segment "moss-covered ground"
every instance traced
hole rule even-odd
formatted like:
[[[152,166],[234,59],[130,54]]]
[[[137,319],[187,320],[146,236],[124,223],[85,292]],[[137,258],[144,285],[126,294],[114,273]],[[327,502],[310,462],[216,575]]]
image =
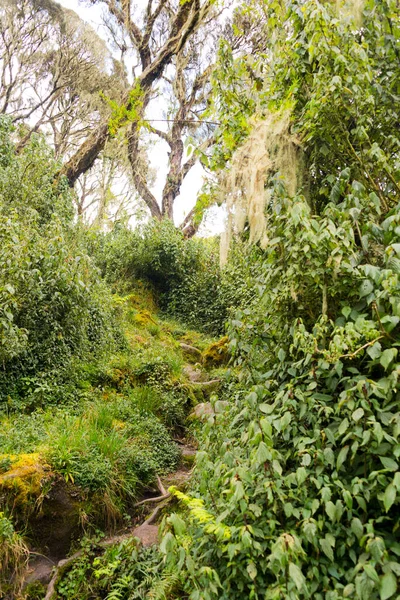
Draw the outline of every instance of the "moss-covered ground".
[[[148,490],[154,490],[157,476],[165,477],[177,470],[183,461],[179,441],[190,435],[190,416],[197,402],[208,399],[199,382],[216,378],[226,357],[224,339],[221,344],[195,331],[189,331],[180,323],[164,319],[159,313],[151,293],[146,288],[140,286],[125,296],[114,296],[115,308],[123,325],[125,339],[120,348],[100,363],[79,364],[75,398],[63,404],[49,404],[33,411],[6,412],[1,415],[0,430],[0,509],[4,518],[13,524],[13,544],[28,544],[30,549],[51,556],[53,560],[64,557],[85,533],[91,535],[129,527],[136,520],[134,505]],[[16,563],[15,570],[8,571],[2,583],[3,596],[11,598],[21,586],[15,580],[22,575]],[[198,358],[189,361],[184,350],[186,345],[199,349]]]

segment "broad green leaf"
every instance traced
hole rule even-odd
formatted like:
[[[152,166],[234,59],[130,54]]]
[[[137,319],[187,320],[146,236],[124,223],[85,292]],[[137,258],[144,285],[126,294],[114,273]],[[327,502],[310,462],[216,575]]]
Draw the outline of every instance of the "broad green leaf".
[[[280,421],[281,423],[282,430],[284,430],[291,421],[292,419],[292,414],[288,411],[286,412],[285,412]]]
[[[183,534],[186,530],[186,524],[184,520],[178,515],[174,513],[168,518],[168,522],[172,524],[177,535],[183,535]]]
[[[384,326],[385,330],[390,333],[397,325],[399,323],[400,319],[398,316],[389,315],[385,315],[385,316],[381,318],[381,322]]]
[[[346,431],[348,429],[349,423],[348,419],[346,417],[341,423],[338,429],[338,431],[339,435],[343,435]]]
[[[307,539],[310,543],[314,542],[317,530],[317,527],[315,523],[308,521],[303,525],[303,529],[306,537]]]
[[[372,292],[374,288],[373,284],[370,280],[367,280],[363,281],[360,287],[360,298],[362,298],[368,295]]]
[[[367,348],[367,352],[371,359],[375,360],[380,357],[380,356],[382,352],[382,347],[380,343],[378,342],[374,342],[376,343],[372,345]]]
[[[299,467],[296,471],[296,476],[297,482],[299,486],[303,484],[307,477],[307,472],[305,468],[303,467]]]
[[[261,418],[260,420],[260,424],[263,431],[265,435],[269,438],[271,438],[272,434],[272,426],[270,422],[267,418]]]
[[[328,501],[325,507],[325,509],[328,515],[332,522],[335,522],[336,518],[336,508],[333,502],[332,501]]]
[[[391,483],[386,488],[384,495],[384,504],[386,512],[388,512],[395,501],[397,493],[396,490],[395,486]]]
[[[361,519],[355,518],[353,518],[351,524],[351,529],[358,539],[362,537],[364,529],[363,525],[360,520]]]
[[[366,563],[364,566],[364,570],[368,577],[377,583],[379,583],[379,577],[377,573],[375,567],[374,569],[373,565]]]
[[[247,566],[247,571],[249,575],[252,580],[255,580],[257,576],[257,569],[255,563],[252,561],[250,561]]]
[[[289,575],[294,582],[298,590],[300,591],[304,588],[305,584],[305,578],[301,570],[295,563],[291,562],[290,561],[289,568]]]
[[[352,596],[355,590],[355,588],[354,584],[347,584],[343,590],[343,596],[346,598]]]
[[[349,451],[349,446],[346,446],[341,449],[337,458],[336,465],[337,470],[339,471],[346,459]]]
[[[286,352],[281,348],[280,349],[278,352],[278,359],[281,363],[282,362],[284,361],[286,356]]]
[[[259,410],[265,414],[270,414],[274,411],[275,407],[273,404],[269,404],[263,403],[258,406]]]
[[[352,419],[356,422],[357,422],[363,417],[364,413],[364,412],[363,408],[360,407],[352,413]]]
[[[375,538],[369,541],[368,544],[368,550],[375,561],[379,562],[381,559],[385,551],[385,544],[382,538],[378,537],[375,537]]]
[[[234,500],[238,501],[244,497],[244,489],[242,481],[238,480],[239,481],[235,481],[234,488],[235,486],[235,490],[234,497],[233,495]]]
[[[167,532],[163,537],[163,538],[160,544],[160,551],[164,554],[168,554],[176,544],[175,538],[171,532]]]
[[[333,451],[332,448],[328,447],[324,449],[324,456],[326,461],[329,465],[333,466],[335,461],[335,456]]]
[[[389,348],[391,349],[386,349],[382,354],[380,358],[380,364],[386,369],[388,369],[389,365],[390,365],[397,355],[398,351],[397,348]]]
[[[351,307],[344,307],[341,312],[345,317],[347,319],[351,313],[352,311]]]
[[[385,469],[388,469],[392,471],[397,471],[399,467],[397,462],[389,457],[387,457],[381,456],[380,459]]]
[[[275,472],[276,472],[280,475],[282,475],[282,468],[278,460],[277,461],[276,459],[272,461],[272,466]]]
[[[396,592],[397,588],[397,581],[395,576],[392,572],[388,572],[381,578],[380,587],[380,596],[381,600],[387,600],[393,596]]]
[[[375,422],[373,426],[373,431],[376,438],[379,444],[382,442],[383,438],[383,430],[381,425],[377,422]]]
[[[271,452],[264,442],[261,442],[258,447],[256,455],[256,461],[258,465],[259,465],[263,464],[271,459]]]
[[[333,562],[334,560],[334,555],[331,543],[326,539],[324,538],[325,539],[320,539],[320,545],[322,550],[327,557]]]

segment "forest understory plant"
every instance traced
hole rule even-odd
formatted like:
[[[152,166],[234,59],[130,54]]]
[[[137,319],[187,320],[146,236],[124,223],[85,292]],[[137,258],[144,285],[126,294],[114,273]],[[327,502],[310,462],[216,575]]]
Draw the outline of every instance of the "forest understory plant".
[[[339,6],[321,2],[253,3],[265,19],[252,25],[275,33],[266,53],[233,58],[225,41],[221,48],[221,68],[216,77],[216,105],[224,110],[216,166],[226,165],[222,181],[230,181],[231,222],[264,245],[256,276],[258,300],[249,310],[239,310],[229,324],[229,338],[246,392],[238,392],[228,410],[217,403],[203,432],[191,494],[181,498],[183,513],[168,520],[163,546],[167,563],[186,572],[185,588],[191,600],[307,598],[318,600],[397,598],[400,573],[399,519],[400,485],[399,458],[399,386],[400,260],[399,137],[393,127],[392,101],[398,100],[399,64],[392,34],[398,31],[398,6],[393,2],[363,3],[362,25]],[[275,137],[276,129],[268,127],[271,112],[280,115],[291,107],[284,135]],[[297,176],[280,163],[288,143],[294,146]],[[248,79],[249,90],[233,97],[230,86],[240,72]],[[239,113],[239,105],[253,121],[253,130]],[[247,6],[241,15],[251,19]]]

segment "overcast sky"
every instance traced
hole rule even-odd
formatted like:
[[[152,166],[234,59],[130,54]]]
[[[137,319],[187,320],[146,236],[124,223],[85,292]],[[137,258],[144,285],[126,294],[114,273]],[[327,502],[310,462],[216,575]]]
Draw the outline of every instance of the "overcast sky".
[[[202,185],[204,172],[199,162],[191,170],[182,184],[180,196],[176,199],[174,207],[174,219],[177,224],[181,223],[186,215],[194,205],[198,192]],[[87,2],[76,0],[56,0],[62,5],[75,11],[80,17],[91,25],[98,33],[101,37],[106,38],[105,30],[102,25],[102,9],[99,5],[89,6]],[[156,170],[157,176],[156,182],[152,190],[161,205],[162,188],[164,184],[167,171],[167,153],[168,147],[165,142],[160,141],[155,144],[150,153],[150,158],[152,165]],[[223,230],[224,212],[223,210],[216,208],[211,210],[205,223],[203,229],[204,234],[210,234],[219,233]],[[154,107],[152,111],[158,111],[150,115],[154,118],[158,118],[162,117],[161,108]],[[137,0],[137,6],[145,8],[147,4],[147,0]]]

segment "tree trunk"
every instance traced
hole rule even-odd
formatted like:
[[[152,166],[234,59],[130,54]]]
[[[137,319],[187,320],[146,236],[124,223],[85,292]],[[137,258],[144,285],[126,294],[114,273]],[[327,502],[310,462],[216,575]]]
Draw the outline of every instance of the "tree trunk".
[[[183,143],[180,137],[177,137],[171,141],[170,145],[171,151],[169,157],[169,168],[166,182],[163,190],[162,203],[162,215],[172,220],[173,218],[173,208],[175,199],[179,195],[182,182],[182,170],[181,166],[184,149]]]
[[[140,157],[139,144],[139,134],[137,125],[133,122],[128,139],[128,156],[132,171],[132,177],[137,191],[148,207],[152,216],[158,220],[162,220],[162,214],[156,199],[147,185],[145,178],[146,173],[143,173],[143,168],[140,164],[139,155]]]
[[[80,175],[81,175],[91,168],[99,154],[104,148],[109,136],[109,130],[108,123],[103,123],[94,131],[82,145],[77,152],[60,170],[59,175],[63,175],[67,177],[70,186],[72,187]]]
[[[149,95],[153,85],[161,76],[165,68],[170,62],[174,55],[178,53],[184,46],[187,40],[196,29],[201,19],[205,17],[212,3],[211,0],[207,0],[202,10],[199,0],[186,0],[181,3],[172,24],[169,37],[151,64],[143,65],[144,69],[142,73],[137,79],[135,83],[139,83],[145,98]],[[58,174],[66,176],[71,186],[75,183],[78,178],[92,166],[97,157],[103,149],[110,135],[108,122],[101,123],[93,134],[84,142],[77,152],[62,168]],[[125,103],[129,102],[126,96]]]

